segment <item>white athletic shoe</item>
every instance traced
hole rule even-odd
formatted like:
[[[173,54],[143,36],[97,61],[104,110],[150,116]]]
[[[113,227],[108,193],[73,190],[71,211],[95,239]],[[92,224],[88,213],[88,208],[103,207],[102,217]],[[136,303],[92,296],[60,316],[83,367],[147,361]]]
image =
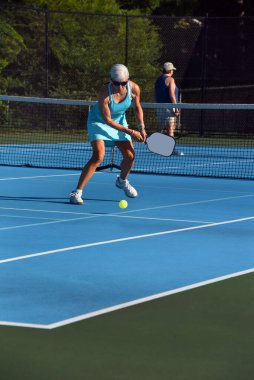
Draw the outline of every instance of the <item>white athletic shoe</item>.
[[[138,195],[138,194],[135,188],[132,186],[131,185],[128,180],[126,180],[122,182],[120,182],[120,178],[118,175],[116,182],[116,186],[124,191],[127,196],[133,198],[137,197]]]
[[[83,205],[82,192],[73,191],[70,195],[70,203],[72,204]]]

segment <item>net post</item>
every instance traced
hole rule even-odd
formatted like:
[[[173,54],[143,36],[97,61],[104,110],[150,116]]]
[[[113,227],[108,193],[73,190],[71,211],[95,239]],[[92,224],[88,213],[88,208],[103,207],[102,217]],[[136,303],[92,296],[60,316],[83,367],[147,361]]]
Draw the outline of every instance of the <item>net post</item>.
[[[115,150],[115,146],[113,146],[111,152],[110,168],[110,171],[113,171],[114,165]]]
[[[181,117],[181,111],[177,118],[176,132],[179,134],[183,133],[182,132]],[[182,94],[180,90],[179,93],[179,103],[182,103]]]

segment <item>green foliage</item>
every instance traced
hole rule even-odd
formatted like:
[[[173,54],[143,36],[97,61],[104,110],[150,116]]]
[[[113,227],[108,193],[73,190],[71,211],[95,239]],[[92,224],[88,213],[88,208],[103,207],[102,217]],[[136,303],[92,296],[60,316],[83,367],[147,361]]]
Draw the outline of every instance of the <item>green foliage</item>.
[[[151,14],[153,11],[154,10],[160,6],[160,0],[119,0],[117,1],[120,6],[120,8],[129,10],[134,9],[139,9],[140,11],[141,12],[147,14]]]
[[[78,0],[80,1],[74,0],[27,0],[25,3],[42,7],[46,6],[51,10],[71,11],[88,12],[111,13],[119,13],[120,9],[119,6],[115,0]]]
[[[195,15],[196,10],[201,2],[201,0],[160,0],[159,5],[153,12],[152,14],[157,15],[180,16],[180,17],[185,16],[195,16],[196,14]]]
[[[21,49],[25,47],[23,39],[10,24],[8,24],[1,16],[0,19],[0,55],[1,59],[4,56],[6,60],[11,61],[18,55]]]
[[[63,92],[63,87],[70,90],[74,96],[86,96],[95,97],[102,81],[106,82],[108,79],[108,74],[110,67],[113,63],[124,63],[127,58],[130,65],[128,65],[132,78],[146,76],[149,71],[151,76],[153,72],[156,58],[158,58],[160,47],[160,43],[158,35],[154,27],[150,25],[149,20],[141,18],[129,19],[130,27],[128,46],[129,55],[125,58],[125,46],[126,20],[125,18],[90,15],[91,16],[74,16],[53,14],[52,18],[55,29],[55,32],[50,40],[50,47],[55,57],[54,61],[56,72],[58,72],[56,86],[52,91],[56,96],[60,85]],[[57,69],[57,66],[62,68],[60,73]],[[68,73],[72,71],[71,80]],[[147,36],[150,37],[148,42]]]
[[[12,63],[16,61],[18,56],[22,49],[25,49],[25,44],[23,39],[15,29],[4,19],[3,15],[1,15],[0,20],[0,89],[1,93],[4,93],[8,83],[8,80],[5,75],[1,75],[4,69],[8,67]]]
[[[128,62],[129,70],[133,79],[141,77],[141,85],[146,83],[144,78],[154,76],[156,61],[160,54],[161,43],[156,28],[149,19],[141,17],[130,17],[126,15],[120,15],[121,11],[117,2],[109,0],[97,0],[93,1],[85,0],[76,1],[72,0],[39,0],[33,1],[27,0],[22,3],[31,4],[37,8],[25,9],[16,9],[10,13],[5,12],[6,27],[12,28],[19,44],[15,51],[16,55],[11,59],[0,61],[0,65],[5,69],[12,70],[11,79],[6,86],[5,91],[9,93],[44,96],[46,81],[46,62],[48,62],[48,69],[49,96],[79,98],[96,98],[98,90],[102,83],[108,81],[108,74],[112,64]],[[45,10],[46,4],[49,10],[48,38],[46,39],[45,24],[47,14]],[[126,53],[126,32],[128,25],[128,57]],[[109,11],[111,15],[95,14]],[[63,12],[49,12],[54,9]],[[46,53],[46,41],[48,42],[48,50]],[[130,14],[137,13],[131,10]],[[118,17],[112,14],[119,13]],[[11,51],[13,42],[9,47]]]

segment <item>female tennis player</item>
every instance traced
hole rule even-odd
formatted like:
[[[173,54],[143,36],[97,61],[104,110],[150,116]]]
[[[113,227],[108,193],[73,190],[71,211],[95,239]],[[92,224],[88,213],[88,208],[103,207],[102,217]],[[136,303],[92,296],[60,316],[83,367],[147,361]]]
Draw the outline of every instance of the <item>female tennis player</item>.
[[[138,85],[129,79],[129,72],[126,66],[119,64],[114,64],[110,71],[110,82],[102,86],[98,98],[98,102],[91,110],[88,117],[88,134],[93,150],[92,156],[83,169],[78,182],[77,187],[70,195],[70,203],[79,205],[83,205],[82,193],[83,189],[94,173],[96,169],[104,159],[105,151],[105,142],[109,145],[116,145],[122,154],[123,159],[121,163],[121,172],[116,181],[116,186],[124,191],[127,196],[133,198],[138,195],[137,191],[130,183],[127,178],[134,164],[135,153],[132,141],[132,138],[140,142],[145,142],[146,138],[146,134],[143,116],[143,111],[140,102],[140,89]],[[132,103],[133,104],[139,130],[128,129],[128,126],[125,113]]]

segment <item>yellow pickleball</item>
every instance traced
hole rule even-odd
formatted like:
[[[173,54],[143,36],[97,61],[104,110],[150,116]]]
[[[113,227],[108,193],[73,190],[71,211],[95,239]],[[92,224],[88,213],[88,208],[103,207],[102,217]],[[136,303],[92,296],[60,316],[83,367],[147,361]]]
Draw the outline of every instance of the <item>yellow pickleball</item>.
[[[128,202],[125,200],[121,200],[119,203],[119,207],[122,209],[124,209],[128,207]]]

